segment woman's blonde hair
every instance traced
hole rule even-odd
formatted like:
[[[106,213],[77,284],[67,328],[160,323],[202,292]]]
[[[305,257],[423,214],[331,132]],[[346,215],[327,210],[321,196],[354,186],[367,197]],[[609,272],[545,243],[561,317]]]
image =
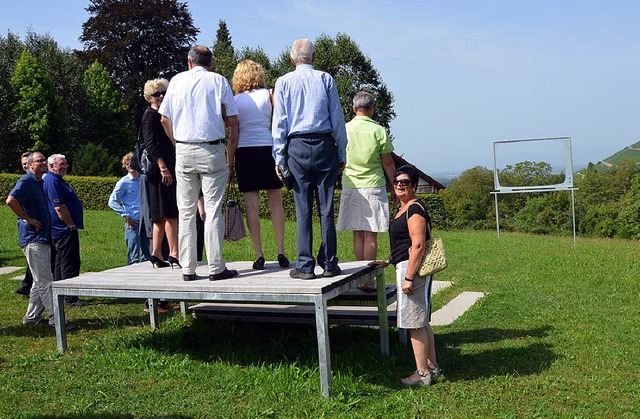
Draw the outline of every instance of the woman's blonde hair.
[[[251,60],[242,60],[237,66],[234,72],[232,81],[233,91],[237,94],[259,88],[265,88],[265,70],[261,65]]]
[[[169,83],[167,79],[163,78],[156,78],[158,79],[149,80],[145,83],[143,92],[145,100],[149,102],[151,101],[151,95],[157,91],[166,91]]]

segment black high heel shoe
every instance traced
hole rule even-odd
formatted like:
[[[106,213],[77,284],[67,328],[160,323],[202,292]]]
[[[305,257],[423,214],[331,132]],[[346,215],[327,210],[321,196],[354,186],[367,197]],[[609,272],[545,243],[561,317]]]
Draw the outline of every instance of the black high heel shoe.
[[[280,267],[284,268],[288,267],[290,263],[286,256],[283,254],[278,254],[277,259]]]
[[[253,269],[258,270],[264,270],[265,260],[263,256],[260,256],[253,264]]]
[[[182,268],[180,264],[178,259],[170,255],[169,254],[167,261],[171,266],[172,270],[174,268],[174,264],[178,266],[180,268]]]
[[[152,255],[150,259],[150,261],[154,267],[155,268],[162,268],[170,266],[171,265],[167,262],[160,259],[153,255]]]

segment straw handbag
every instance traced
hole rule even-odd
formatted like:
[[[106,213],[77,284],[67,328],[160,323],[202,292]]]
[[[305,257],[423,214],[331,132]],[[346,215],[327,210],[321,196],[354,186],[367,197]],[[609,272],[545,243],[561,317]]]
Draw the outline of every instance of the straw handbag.
[[[443,270],[448,266],[444,246],[441,238],[433,238],[431,232],[430,223],[427,223],[427,231],[430,238],[426,242],[426,247],[418,272],[419,276],[430,276]],[[416,201],[415,203],[421,207],[424,212],[424,209],[420,203]],[[407,221],[408,223],[408,208],[406,212]]]

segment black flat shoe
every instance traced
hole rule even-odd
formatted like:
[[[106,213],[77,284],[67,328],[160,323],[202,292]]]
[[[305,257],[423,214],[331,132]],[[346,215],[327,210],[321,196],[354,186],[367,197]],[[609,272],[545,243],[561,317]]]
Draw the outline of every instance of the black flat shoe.
[[[264,270],[265,260],[263,256],[260,256],[253,264],[253,269],[258,270]]]
[[[184,274],[182,275],[183,281],[192,281],[197,279],[196,274]]]
[[[150,259],[150,261],[154,267],[155,268],[160,268],[169,267],[170,265],[169,263],[156,257],[157,256],[152,255]]]
[[[167,262],[170,264],[172,269],[174,268],[174,264],[178,266],[180,268],[182,268],[180,264],[178,259],[170,255],[168,258]]]
[[[230,270],[226,268],[225,269],[225,270],[217,274],[213,274],[209,275],[209,280],[212,281],[222,280],[231,278],[237,275],[239,275],[238,274],[237,270]]]
[[[283,254],[278,254],[277,259],[280,267],[284,268],[288,267],[290,263],[286,256]]]

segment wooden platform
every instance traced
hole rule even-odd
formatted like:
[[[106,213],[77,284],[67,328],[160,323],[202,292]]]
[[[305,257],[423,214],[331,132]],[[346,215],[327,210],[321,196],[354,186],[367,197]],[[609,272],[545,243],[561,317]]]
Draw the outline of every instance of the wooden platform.
[[[71,295],[90,297],[101,297],[150,299],[150,321],[153,328],[158,326],[157,300],[164,299],[176,301],[221,302],[273,304],[310,305],[313,310],[317,333],[321,389],[324,396],[331,395],[331,366],[330,362],[328,309],[329,301],[365,282],[375,279],[378,289],[376,296],[381,348],[383,355],[389,355],[387,304],[384,282],[384,269],[369,267],[366,262],[340,262],[342,273],[336,277],[310,280],[293,279],[289,277],[289,268],[283,269],[275,262],[266,263],[266,270],[258,271],[252,269],[252,261],[228,263],[228,268],[238,270],[240,276],[220,281],[209,281],[207,267],[202,265],[197,268],[198,281],[183,282],[181,270],[168,268],[154,269],[150,263],[141,263],[99,272],[86,274],[53,283],[54,309],[57,345],[60,352],[64,352],[67,347],[65,325],[64,296]],[[183,314],[188,307],[182,302]],[[316,268],[316,275],[321,275],[322,271]]]

